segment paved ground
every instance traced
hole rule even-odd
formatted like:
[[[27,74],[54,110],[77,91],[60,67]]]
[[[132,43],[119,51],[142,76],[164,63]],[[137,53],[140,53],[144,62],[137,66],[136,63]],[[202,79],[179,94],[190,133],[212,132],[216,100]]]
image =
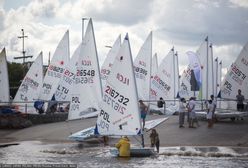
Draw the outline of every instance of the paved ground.
[[[160,142],[161,146],[243,146],[248,147],[248,117],[243,120],[235,121],[233,122],[229,120],[221,121],[215,124],[213,128],[209,129],[206,121],[199,121],[200,127],[196,128],[188,128],[188,125],[185,125],[185,128],[178,128],[178,116],[171,116],[168,120],[161,124],[156,128],[159,134],[160,138]],[[25,129],[17,130],[0,130],[0,143],[12,142],[19,141],[28,141],[39,140],[44,142],[53,143],[57,143],[64,142],[69,143],[73,141],[68,140],[68,136],[72,133],[95,125],[96,118],[91,119],[78,120],[67,122],[62,122],[47,124],[38,125],[30,127]],[[150,144],[149,137],[150,132],[145,133],[145,144],[148,145]],[[131,138],[131,142],[134,144],[138,144],[137,138],[139,140],[141,138],[137,137],[135,138]],[[162,117],[155,115],[153,116],[148,116],[147,120]],[[112,145],[118,140],[112,138],[109,143]]]

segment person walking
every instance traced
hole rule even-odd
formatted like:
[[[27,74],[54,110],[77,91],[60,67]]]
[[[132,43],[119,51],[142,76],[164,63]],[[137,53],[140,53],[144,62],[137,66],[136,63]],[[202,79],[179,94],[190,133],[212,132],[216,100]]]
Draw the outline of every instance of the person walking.
[[[185,104],[186,102],[185,98],[181,98],[179,104],[179,128],[184,128],[184,124],[185,116],[186,108]]]
[[[130,142],[127,136],[124,136],[124,138],[123,136],[115,146],[118,150],[119,152],[119,157],[130,157]]]
[[[159,135],[155,129],[150,130],[152,131],[150,135],[151,147],[154,147],[155,146],[158,154],[159,152],[159,148],[160,144]]]
[[[143,130],[145,127],[145,121],[148,109],[148,105],[147,107],[142,100],[139,100],[139,106],[141,114],[141,118],[143,123]]]

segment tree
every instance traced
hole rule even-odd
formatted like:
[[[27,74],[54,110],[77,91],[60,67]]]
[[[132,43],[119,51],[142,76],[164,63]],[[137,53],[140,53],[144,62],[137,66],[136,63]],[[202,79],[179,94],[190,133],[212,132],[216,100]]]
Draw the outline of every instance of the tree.
[[[22,65],[23,64],[17,63],[11,62],[13,63],[8,62],[8,71],[9,79],[10,91],[10,95],[11,95],[13,99],[15,95],[25,75],[24,71],[25,72],[27,72],[27,68]]]

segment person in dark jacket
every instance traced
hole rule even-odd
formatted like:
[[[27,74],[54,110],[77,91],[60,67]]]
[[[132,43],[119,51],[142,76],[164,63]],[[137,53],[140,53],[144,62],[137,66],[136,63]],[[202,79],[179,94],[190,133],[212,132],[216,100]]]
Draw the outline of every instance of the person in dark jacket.
[[[159,101],[157,103],[157,107],[159,108],[163,108],[163,107],[165,103],[162,97],[160,97]]]
[[[156,130],[154,129],[150,130],[152,131],[150,135],[151,147],[152,147],[156,146],[157,152],[158,153],[159,153],[159,149],[160,143],[159,136]]]

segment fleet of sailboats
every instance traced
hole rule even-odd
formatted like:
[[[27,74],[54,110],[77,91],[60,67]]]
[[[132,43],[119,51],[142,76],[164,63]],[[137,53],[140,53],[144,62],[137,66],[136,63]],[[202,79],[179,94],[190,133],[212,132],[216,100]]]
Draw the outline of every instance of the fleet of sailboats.
[[[173,47],[158,66],[157,53],[152,58],[152,31],[147,37],[133,62],[128,33],[121,44],[121,35],[119,35],[110,50],[100,70],[94,31],[92,19],[90,19],[86,30],[85,35],[70,59],[69,38],[69,32],[67,30],[56,49],[43,81],[43,64],[42,51],[35,60],[23,80],[15,96],[13,102],[19,111],[27,113],[37,113],[33,106],[33,102],[37,100],[41,100],[46,102],[46,109],[51,100],[68,103],[69,109],[68,120],[72,120],[87,117],[97,116],[96,125],[73,134],[70,138],[76,140],[83,140],[90,137],[97,136],[141,136],[142,138],[143,133],[138,102],[139,99],[150,101],[156,101],[162,98],[167,101],[167,108],[171,107],[172,111],[176,111],[176,99],[180,97],[189,98],[194,96],[201,100],[208,100],[211,95],[218,96],[224,99],[228,99],[235,100],[238,90],[241,89],[245,98],[248,98],[248,81],[247,77],[248,55],[248,42],[244,47],[239,55],[226,74],[223,81],[221,83],[222,66],[222,62],[213,56],[213,46],[209,42],[208,37],[205,39],[196,52],[189,51],[185,53],[189,59],[189,63],[187,67],[179,77],[178,55]],[[1,104],[9,104],[9,85],[6,54],[5,48],[0,52],[0,88],[1,86],[0,101]],[[148,122],[146,128],[148,130],[169,118],[163,118],[158,120]],[[221,102],[216,107],[221,108]]]

